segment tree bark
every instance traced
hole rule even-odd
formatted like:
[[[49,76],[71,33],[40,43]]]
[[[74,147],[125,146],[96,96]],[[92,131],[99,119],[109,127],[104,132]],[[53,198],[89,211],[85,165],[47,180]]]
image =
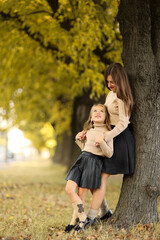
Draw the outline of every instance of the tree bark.
[[[115,220],[115,224],[120,227],[127,227],[135,223],[149,223],[158,221],[157,203],[159,192],[159,175],[160,165],[159,161],[160,155],[160,135],[159,131],[160,121],[160,67],[160,1],[156,0],[148,1],[150,0],[121,0],[119,8],[118,19],[123,40],[123,51],[122,58],[126,69],[128,73],[131,86],[134,97],[134,110],[132,116],[132,120],[134,128],[135,146],[135,152],[136,156],[135,163],[135,173],[131,176],[124,176],[120,197],[116,210],[113,217]]]
[[[57,163],[64,164],[62,165],[67,165],[68,163],[68,157],[70,153],[71,143],[72,136],[69,133],[65,132],[62,137],[57,139],[57,144],[53,158],[53,161]]]

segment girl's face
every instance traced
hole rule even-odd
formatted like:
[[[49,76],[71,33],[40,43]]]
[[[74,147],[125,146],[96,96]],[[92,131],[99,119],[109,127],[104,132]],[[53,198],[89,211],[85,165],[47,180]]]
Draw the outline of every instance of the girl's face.
[[[110,90],[114,92],[116,92],[117,89],[117,85],[115,84],[111,75],[110,74],[107,78],[107,85]]]
[[[99,106],[94,106],[91,113],[91,122],[92,120],[95,124],[100,123],[105,123],[106,116],[106,112],[104,107],[102,106],[97,105]]]

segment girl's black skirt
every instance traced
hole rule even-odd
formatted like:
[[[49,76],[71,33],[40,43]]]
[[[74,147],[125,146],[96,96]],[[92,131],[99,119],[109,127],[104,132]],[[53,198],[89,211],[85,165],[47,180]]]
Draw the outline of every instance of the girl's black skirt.
[[[104,157],[103,159],[103,163],[102,172],[104,172],[112,175],[119,174],[132,174],[134,171],[134,138],[128,126],[124,131],[114,138],[114,153],[112,157],[110,158]],[[114,126],[111,127],[114,128]]]
[[[103,160],[104,157],[103,157],[87,152],[84,151],[78,158],[77,160],[71,168],[68,173],[65,179],[67,180],[71,180],[77,183],[78,186],[82,188],[95,189],[100,188],[101,184],[101,176]]]

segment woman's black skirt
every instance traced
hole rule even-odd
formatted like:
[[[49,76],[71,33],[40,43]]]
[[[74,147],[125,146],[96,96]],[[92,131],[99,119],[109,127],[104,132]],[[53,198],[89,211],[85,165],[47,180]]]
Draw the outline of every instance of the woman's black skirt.
[[[124,131],[114,138],[114,153],[112,157],[110,158],[104,157],[103,162],[102,172],[104,172],[112,175],[119,174],[132,174],[134,171],[134,138],[128,126]],[[113,125],[112,128],[114,127]]]
[[[78,186],[82,188],[95,189],[100,188],[101,184],[101,176],[103,160],[104,157],[98,156],[91,153],[87,152],[84,151],[78,158],[77,160],[71,168],[68,173],[65,179],[67,180],[71,180],[77,183]]]

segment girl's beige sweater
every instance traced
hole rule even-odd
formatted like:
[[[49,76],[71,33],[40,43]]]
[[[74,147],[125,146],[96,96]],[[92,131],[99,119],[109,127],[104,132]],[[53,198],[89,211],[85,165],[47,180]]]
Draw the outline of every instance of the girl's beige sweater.
[[[128,117],[125,113],[124,102],[120,99],[118,98],[116,93],[112,91],[110,91],[107,96],[106,99],[105,104],[108,110],[110,117],[111,125],[112,125],[116,126],[110,131],[105,133],[105,141],[108,141],[112,139],[118,135],[127,128],[127,127],[130,122],[129,121],[129,115]]]
[[[110,140],[106,142],[105,139],[100,145],[99,147],[95,146],[95,141],[96,137],[102,135],[103,133],[107,133],[109,132],[107,129],[105,124],[95,124],[94,127],[87,131],[86,135],[86,139],[85,141],[81,141],[77,139],[76,140],[77,145],[81,148],[82,151],[86,151],[92,153],[96,155],[103,156],[105,156],[109,158],[113,155],[113,139]]]

